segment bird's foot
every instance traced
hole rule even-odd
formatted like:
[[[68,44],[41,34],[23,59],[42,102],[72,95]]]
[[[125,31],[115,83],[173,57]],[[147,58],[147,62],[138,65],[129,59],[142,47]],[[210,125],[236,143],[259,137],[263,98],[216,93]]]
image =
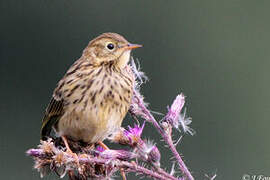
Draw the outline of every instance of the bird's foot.
[[[99,141],[98,144],[100,146],[105,150],[109,150],[109,148],[101,141]],[[123,167],[122,169],[121,167],[120,171],[121,175],[123,179],[123,180],[127,180]]]
[[[66,152],[67,153],[71,156],[72,156],[74,160],[78,167],[80,167],[79,158],[77,154],[67,149]]]
[[[67,138],[65,136],[61,136],[62,139],[65,145],[66,149],[66,153],[73,157],[74,160],[78,168],[78,171],[80,171],[80,166],[79,159],[78,155],[71,150],[68,144]]]

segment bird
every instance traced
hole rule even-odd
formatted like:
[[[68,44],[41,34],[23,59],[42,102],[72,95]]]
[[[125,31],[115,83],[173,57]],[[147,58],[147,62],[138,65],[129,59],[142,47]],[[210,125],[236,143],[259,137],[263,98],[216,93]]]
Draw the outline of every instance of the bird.
[[[103,141],[111,134],[120,128],[123,120],[129,109],[132,99],[135,80],[134,76],[129,65],[131,51],[136,48],[142,47],[142,45],[129,43],[124,37],[116,33],[107,32],[102,34],[90,41],[82,53],[81,57],[74,62],[56,86],[49,104],[46,109],[42,122],[41,131],[41,139],[45,140],[50,136],[52,129],[63,140],[68,152],[72,153],[67,140],[80,141],[90,144],[98,144],[103,147],[107,148]]]

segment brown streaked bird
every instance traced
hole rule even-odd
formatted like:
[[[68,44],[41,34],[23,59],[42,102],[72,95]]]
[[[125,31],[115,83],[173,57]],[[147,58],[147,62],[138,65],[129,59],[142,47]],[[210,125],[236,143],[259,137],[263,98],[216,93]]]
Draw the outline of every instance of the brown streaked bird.
[[[69,147],[66,138],[69,138],[75,141],[82,141],[90,144],[95,143],[105,146],[102,141],[115,131],[120,128],[122,122],[129,108],[133,92],[134,78],[131,72],[128,64],[131,50],[135,48],[141,47],[141,45],[129,43],[125,38],[118,34],[114,33],[105,33],[92,40],[84,50],[81,57],[73,64],[64,76],[59,82],[53,93],[53,96],[47,108],[42,122],[41,135],[42,139],[46,139],[50,134],[51,130],[54,129],[58,135],[62,137],[68,151],[72,152]]]

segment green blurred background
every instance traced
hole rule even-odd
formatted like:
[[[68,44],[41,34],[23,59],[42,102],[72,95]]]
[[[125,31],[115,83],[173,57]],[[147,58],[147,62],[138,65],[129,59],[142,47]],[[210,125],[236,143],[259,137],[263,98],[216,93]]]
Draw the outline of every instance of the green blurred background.
[[[131,42],[143,44],[143,48],[136,50],[133,54],[141,63],[143,69],[151,80],[143,86],[142,91],[153,110],[166,113],[166,106],[170,104],[178,93],[183,92],[187,97],[186,105],[188,114],[193,118],[192,126],[197,132],[195,136],[185,136],[182,142],[177,147],[184,157],[186,164],[192,171],[195,179],[206,179],[204,174],[217,174],[217,180],[240,180],[244,174],[270,176],[270,152],[269,129],[270,105],[269,82],[270,50],[269,46],[270,38],[270,1],[264,0],[257,1],[247,0],[228,0],[224,1],[210,0],[199,1],[191,0],[166,1],[156,0],[139,1],[71,0],[0,0],[0,75],[1,79],[0,88],[0,112],[1,116],[0,137],[0,169],[1,179],[14,179],[26,180],[39,179],[39,175],[36,171],[32,170],[33,162],[31,158],[25,156],[25,151],[39,143],[39,131],[43,113],[56,84],[70,65],[80,56],[83,49],[91,39],[103,32],[117,32],[123,35]],[[148,124],[143,136],[155,140],[162,151],[162,166],[170,169],[172,162],[170,153],[165,148],[155,130]],[[133,121],[126,119],[125,124],[133,124]],[[58,179],[51,175],[43,179]],[[133,176],[129,179],[137,179]]]

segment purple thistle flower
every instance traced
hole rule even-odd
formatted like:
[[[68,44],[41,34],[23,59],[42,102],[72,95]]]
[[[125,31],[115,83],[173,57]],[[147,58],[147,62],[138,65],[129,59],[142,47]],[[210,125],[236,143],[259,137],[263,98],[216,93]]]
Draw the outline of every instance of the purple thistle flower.
[[[145,123],[144,122],[141,128],[139,125],[135,124],[134,128],[133,128],[129,126],[128,125],[128,130],[125,130],[124,133],[125,135],[129,137],[129,136],[133,136],[140,137],[144,127]]]
[[[128,130],[124,130],[123,134],[125,137],[126,138],[129,140],[129,145],[134,146],[140,142],[141,140],[142,142],[141,137],[141,136],[145,123],[145,121],[141,127],[139,125],[135,125],[133,128],[129,126],[128,125]]]
[[[104,148],[100,146],[97,146],[96,149],[96,151],[101,152],[105,151],[104,150]]]

